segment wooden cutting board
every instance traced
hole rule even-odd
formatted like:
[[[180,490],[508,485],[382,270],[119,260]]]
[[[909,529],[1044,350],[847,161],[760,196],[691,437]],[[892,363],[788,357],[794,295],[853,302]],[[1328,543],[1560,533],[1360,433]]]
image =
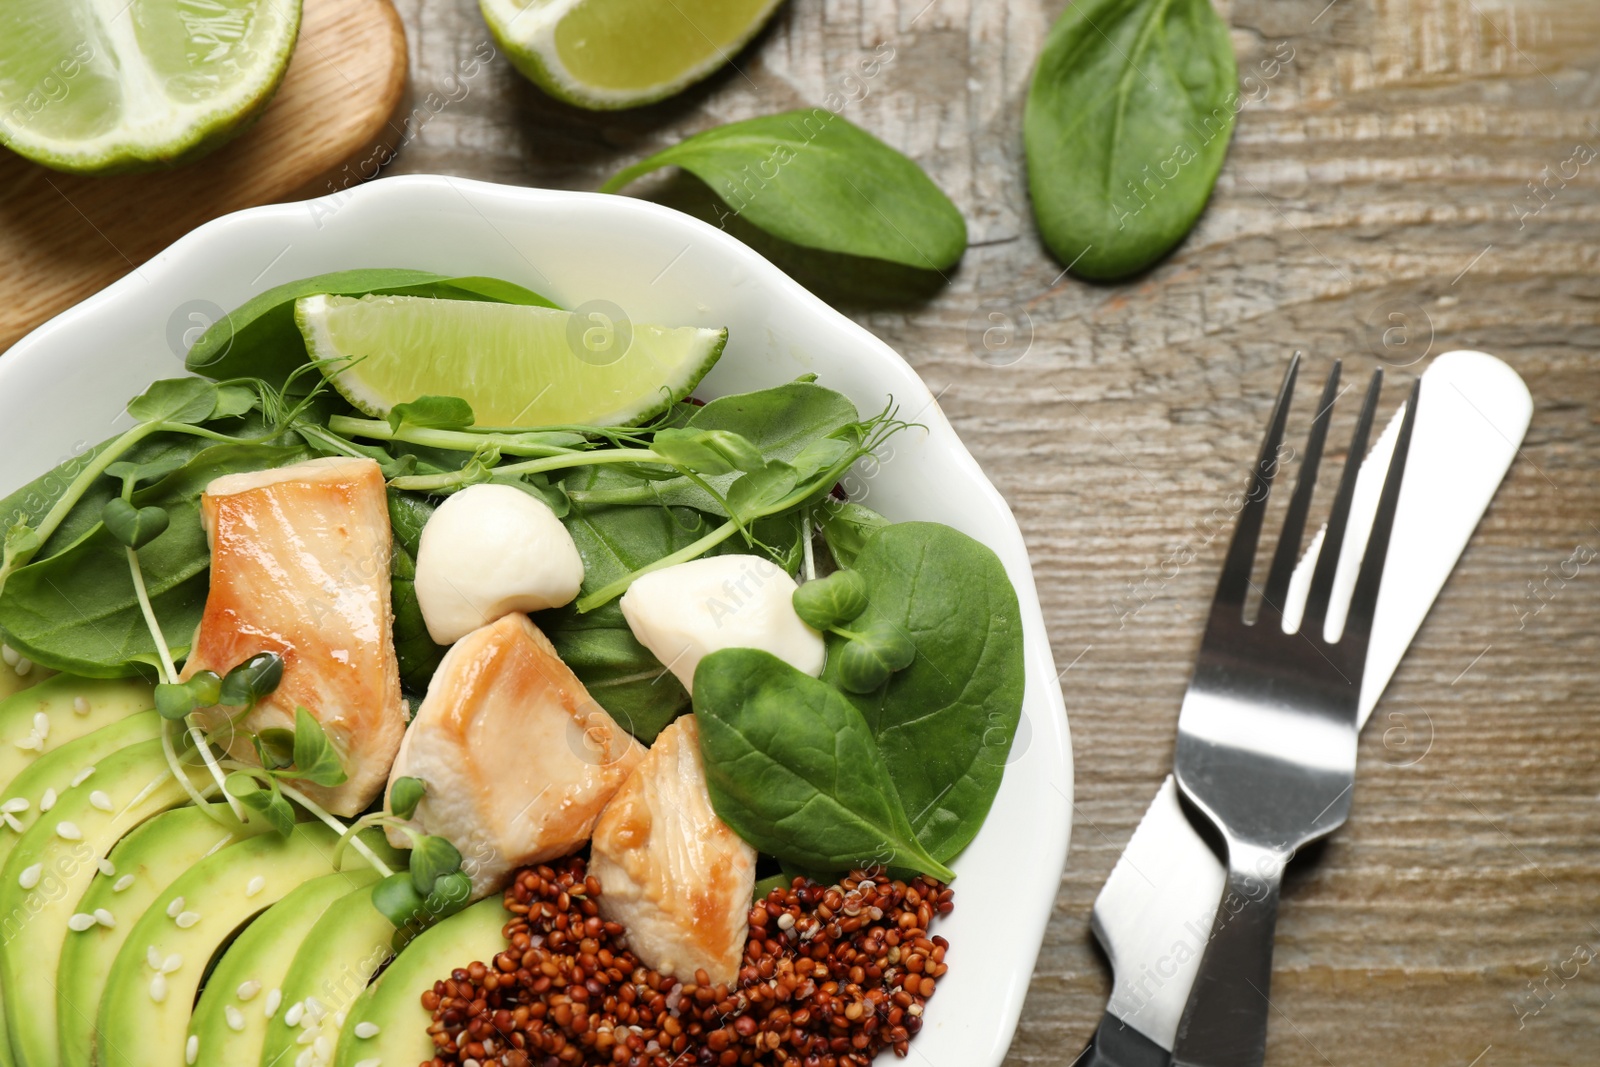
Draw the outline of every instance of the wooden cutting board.
[[[389,0],[306,0],[298,44],[278,93],[253,128],[209,156],[172,170],[106,177],[75,176],[49,170],[0,148],[0,352],[45,320],[124,275],[193,228],[216,217],[246,207],[335,191],[376,172],[376,167],[400,141],[402,127],[396,116],[404,94],[407,59],[404,29]]]

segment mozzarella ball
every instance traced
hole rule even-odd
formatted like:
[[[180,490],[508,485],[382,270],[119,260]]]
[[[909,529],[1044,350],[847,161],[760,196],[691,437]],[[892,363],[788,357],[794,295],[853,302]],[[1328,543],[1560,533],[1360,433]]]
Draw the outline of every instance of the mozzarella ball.
[[[813,677],[821,674],[825,660],[824,638],[800,619],[791,604],[796,582],[768,559],[751,555],[721,555],[687,562],[647,574],[635,580],[619,604],[635,637],[672,671],[691,692],[695,670],[703,657],[723,648],[752,648],[766,651]]]
[[[438,644],[450,644],[469,633],[512,612],[531,612],[565,605],[576,597],[584,577],[583,564],[570,534],[546,503],[509,485],[478,484],[452,495],[436,510],[423,529],[416,565],[415,592],[430,635]]]

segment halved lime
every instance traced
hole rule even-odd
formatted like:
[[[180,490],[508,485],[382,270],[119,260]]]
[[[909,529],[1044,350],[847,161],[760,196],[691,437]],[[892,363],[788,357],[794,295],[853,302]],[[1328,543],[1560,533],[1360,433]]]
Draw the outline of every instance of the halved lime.
[[[728,62],[765,24],[782,0],[547,0],[479,0],[480,8],[494,37],[517,69],[551,95],[566,102],[591,109],[620,109],[645,104],[673,95]]]
[[[720,356],[727,339],[727,330],[633,324],[617,307],[599,301],[572,312],[532,306],[408,296],[349,297],[317,295],[296,300],[295,316],[312,359],[351,361],[328,368],[333,385],[358,409],[382,418],[396,405],[430,395],[465,398],[481,426],[626,425],[646,420],[687,396]]]
[[[35,161],[66,172],[95,173],[133,169],[192,157],[220,144],[261,111],[284,76],[300,25],[301,0],[132,0],[126,3],[101,0],[7,0],[0,4],[0,143]]]

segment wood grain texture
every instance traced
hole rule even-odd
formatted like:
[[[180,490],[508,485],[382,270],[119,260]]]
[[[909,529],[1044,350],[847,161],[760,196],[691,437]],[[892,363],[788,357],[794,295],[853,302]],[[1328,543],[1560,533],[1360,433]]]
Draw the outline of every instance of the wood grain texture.
[[[366,160],[399,137],[390,120],[402,98],[406,72],[404,28],[389,0],[305,0],[299,43],[279,91],[255,124],[237,139],[197,161],[168,170],[110,177],[86,177],[58,173],[0,149],[0,283],[7,296],[0,304],[0,352],[44,320],[116,280],[195,227],[230,211],[289,198],[353,158]]]
[[[901,351],[939,394],[946,413],[1015,510],[1031,549],[1070,717],[1078,766],[1075,839],[1009,1062],[1056,1067],[1076,1056],[1101,1013],[1110,983],[1087,926],[1090,904],[1170,762],[1175,722],[1226,536],[1208,540],[1200,524],[1243,480],[1287,353],[1304,348],[1315,377],[1337,356],[1357,374],[1382,361],[1394,368],[1386,412],[1431,353],[1479,347],[1507,359],[1526,379],[1538,405],[1524,449],[1364,736],[1352,822],[1292,872],[1280,926],[1269,1064],[1592,1064],[1600,989],[1600,891],[1600,561],[1562,568],[1578,547],[1600,552],[1599,361],[1600,160],[1573,166],[1575,145],[1600,147],[1600,7],[1585,0],[1235,0],[1226,7],[1248,97],[1215,197],[1196,230],[1170,259],[1131,283],[1102,287],[1063,277],[1031,227],[1021,155],[1021,108],[1038,47],[1063,0],[793,0],[731,68],[676,99],[641,111],[590,115],[547,100],[499,59],[465,82],[459,69],[487,40],[473,4],[398,0],[413,41],[414,95],[443,103],[416,114],[395,172],[437,171],[529,185],[593,190],[614,169],[712,124],[824,101],[829,90],[858,97],[843,114],[918,159],[966,213],[974,245],[946,284],[830,287],[825,272],[795,272]],[[872,78],[859,66],[883,44],[895,54]],[[1161,563],[1186,543],[1197,558],[1174,574]],[[914,1061],[945,1067],[938,1048],[913,1045]]]

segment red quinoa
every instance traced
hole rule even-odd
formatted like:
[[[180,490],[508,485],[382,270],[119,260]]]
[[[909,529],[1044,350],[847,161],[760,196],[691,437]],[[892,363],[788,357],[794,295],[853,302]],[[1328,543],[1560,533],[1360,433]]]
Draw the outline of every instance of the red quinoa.
[[[865,1067],[884,1046],[904,1056],[945,965],[946,940],[927,935],[930,922],[952,910],[952,890],[923,876],[908,883],[889,879],[881,868],[855,871],[835,885],[824,886],[798,879],[751,907],[744,964],[732,989],[711,982],[702,970],[689,983],[651,971],[627,950],[623,927],[600,920],[595,902],[602,888],[577,856],[556,864],[522,869],[504,895],[514,919],[504,929],[509,945],[488,965],[474,961],[421,995],[431,1016],[435,1058],[423,1067],[549,1067],[614,1064],[630,1067],[790,1064],[800,1067]]]

